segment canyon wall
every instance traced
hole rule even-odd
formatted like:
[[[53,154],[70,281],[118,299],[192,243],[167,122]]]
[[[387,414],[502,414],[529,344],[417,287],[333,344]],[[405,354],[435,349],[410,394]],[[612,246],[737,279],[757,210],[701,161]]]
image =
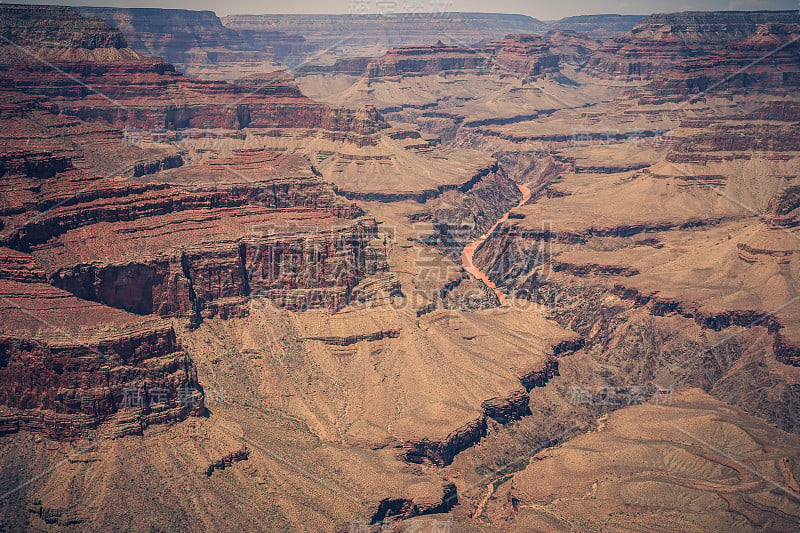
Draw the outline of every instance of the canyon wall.
[[[688,12],[650,15],[637,24],[627,35],[608,39],[586,65],[586,69],[590,74],[615,78],[650,79],[654,74],[665,71],[680,61],[720,50],[726,46],[738,42],[755,33],[759,26],[772,22],[797,24],[800,20],[797,11],[765,12]]]
[[[80,300],[47,284],[44,273],[36,267],[33,257],[7,248],[1,248],[0,285],[4,317],[0,334],[0,352],[2,359],[0,370],[0,433],[7,434],[22,430],[41,432],[55,439],[64,440],[87,436],[102,425],[113,436],[140,432],[150,424],[170,423],[204,413],[203,394],[192,360],[182,349],[170,324],[154,318],[143,318]],[[98,322],[112,327],[96,330]]]
[[[0,281],[4,311],[0,335],[2,432],[34,431],[62,441],[102,434],[114,437],[142,431],[151,424],[168,424],[205,413],[204,397],[192,358],[183,349],[168,318],[180,318],[183,327],[197,327],[204,319],[245,316],[252,300],[299,311],[317,308],[337,310],[354,300],[365,301],[384,288],[400,290],[388,273],[384,247],[374,244],[378,226],[360,208],[338,197],[303,155],[259,148],[231,150],[229,156],[197,162],[163,139],[183,128],[283,128],[309,136],[308,128],[340,142],[367,143],[386,125],[374,110],[348,111],[313,102],[282,81],[265,86],[201,81],[177,74],[171,64],[133,52],[120,32],[98,19],[82,18],[69,8],[2,6],[2,25],[16,43],[2,47],[2,153],[0,157],[0,188],[3,194]]]
[[[363,14],[333,15],[230,15],[222,18],[222,23],[227,27],[236,31],[246,39],[257,42],[261,35],[277,31],[304,36],[324,49],[336,44],[344,50],[362,46],[374,46],[377,42],[388,48],[406,45],[433,44],[444,35],[460,44],[470,44],[487,39],[497,39],[511,33],[532,33],[545,27],[541,22],[528,16],[500,14],[435,12],[420,12],[379,15]]]
[[[278,31],[265,31],[254,35],[250,33],[242,34],[224,26],[216,14],[210,11],[196,11],[175,9],[91,7],[75,7],[76,12],[87,17],[96,17],[121,31],[131,48],[140,54],[161,59],[174,64],[182,72],[210,79],[235,79],[244,75],[249,71],[258,72],[274,69],[275,63],[294,58],[316,50],[316,46],[309,44],[301,35],[292,35]]]

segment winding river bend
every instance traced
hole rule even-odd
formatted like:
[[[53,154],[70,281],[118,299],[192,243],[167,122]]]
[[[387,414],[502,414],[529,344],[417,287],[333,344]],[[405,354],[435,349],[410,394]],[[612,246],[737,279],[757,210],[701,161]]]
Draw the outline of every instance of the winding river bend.
[[[501,223],[507,221],[512,210],[525,204],[531,198],[531,192],[530,188],[519,184],[517,185],[522,195],[522,199],[519,204],[507,212],[483,235],[474,241],[466,245],[461,255],[462,263],[464,267],[470,274],[484,282],[498,297],[500,304],[503,304],[507,296],[501,291],[496,286],[489,278],[487,274],[482,271],[473,264],[473,257],[476,250]]]

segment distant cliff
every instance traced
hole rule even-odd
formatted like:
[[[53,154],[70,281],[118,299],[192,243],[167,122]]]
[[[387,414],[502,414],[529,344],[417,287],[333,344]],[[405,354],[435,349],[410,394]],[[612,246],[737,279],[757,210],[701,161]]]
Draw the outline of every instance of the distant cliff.
[[[396,48],[367,65],[366,74],[372,78],[386,76],[429,75],[445,72],[468,71],[477,73],[502,72],[512,72],[525,76],[535,76],[548,71],[557,72],[559,57],[552,54],[549,47],[540,36],[530,35],[509,35],[503,39],[489,42],[486,46],[478,48],[446,45],[440,42],[432,46],[409,46]],[[340,61],[334,67],[341,66],[342,70],[356,65]]]
[[[589,60],[586,67],[589,74],[603,76],[648,79],[657,73],[667,70],[677,63],[686,59],[720,51],[725,47],[755,34],[761,25],[774,22],[800,24],[800,14],[796,11],[754,11],[750,12],[724,11],[720,12],[688,12],[650,15],[646,17],[624,36],[609,39]]]
[[[648,15],[631,30],[631,36],[640,39],[652,39],[657,40],[668,36],[690,42],[735,42],[755,33],[759,26],[770,22],[791,23],[800,23],[800,15],[795,9],[785,11],[749,11],[685,12]]]
[[[18,46],[46,47],[51,46],[88,49],[107,48],[126,48],[126,41],[121,33],[100,20],[83,18],[70,8],[59,6],[37,6],[38,17],[30,17],[31,7],[16,5],[3,6],[0,29],[4,38]]]
[[[509,34],[532,33],[545,30],[546,26],[540,21],[529,16],[486,13],[405,13],[394,15],[231,15],[221,19],[225,26],[238,32],[249,41],[256,42],[266,32],[280,32],[301,35],[310,41],[318,43],[323,47],[337,46],[344,49],[379,44],[389,48],[399,46],[433,44],[442,39],[469,44],[481,41],[501,38]]]
[[[589,34],[595,37],[606,37],[616,34],[621,34],[629,32],[638,23],[645,17],[641,15],[600,14],[598,15],[583,15],[568,17],[548,23],[551,30],[574,31]]]
[[[247,62],[270,61],[306,51],[308,46],[303,37],[275,31],[262,33],[255,41],[250,34],[245,38],[236,31],[225,27],[214,12],[176,9],[93,7],[75,7],[75,11],[86,17],[96,17],[119,29],[124,35],[130,47],[143,55],[160,58],[178,65],[181,70],[198,65],[214,65],[227,62]]]

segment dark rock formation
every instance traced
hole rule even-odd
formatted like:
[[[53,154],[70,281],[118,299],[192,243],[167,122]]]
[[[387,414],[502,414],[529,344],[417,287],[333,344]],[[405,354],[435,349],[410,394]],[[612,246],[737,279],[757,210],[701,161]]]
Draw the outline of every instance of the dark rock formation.
[[[387,498],[380,501],[371,519],[370,523],[375,524],[388,523],[392,520],[400,520],[422,515],[448,512],[451,508],[458,504],[457,490],[455,484],[451,483],[446,483],[442,489],[441,501],[426,502],[403,498]]]
[[[530,414],[529,402],[531,390],[538,387],[545,387],[552,378],[559,375],[559,365],[556,357],[547,357],[541,366],[523,373],[519,377],[522,388],[506,397],[489,399],[483,402],[482,407],[483,413],[481,417],[468,423],[452,432],[444,439],[439,441],[424,439],[404,443],[401,458],[406,461],[417,463],[428,461],[440,466],[448,465],[458,453],[474,445],[487,434],[489,423],[505,424]],[[554,351],[566,352],[564,348],[554,347]],[[580,340],[570,341],[577,342],[580,346]]]
[[[233,465],[234,463],[247,460],[249,456],[249,452],[246,448],[230,453],[211,463],[210,463],[205,472],[205,476],[209,477],[213,474],[215,470],[223,470]]]
[[[4,316],[0,331],[0,431],[4,434],[21,430],[41,432],[55,439],[73,439],[87,435],[108,421],[110,436],[137,433],[150,424],[172,422],[204,413],[203,396],[192,361],[182,350],[170,325],[155,318],[142,318],[96,304],[79,300],[68,293],[47,285],[35,266],[32,257],[4,248],[0,252],[0,293]],[[99,321],[115,327],[103,331],[92,331]]]

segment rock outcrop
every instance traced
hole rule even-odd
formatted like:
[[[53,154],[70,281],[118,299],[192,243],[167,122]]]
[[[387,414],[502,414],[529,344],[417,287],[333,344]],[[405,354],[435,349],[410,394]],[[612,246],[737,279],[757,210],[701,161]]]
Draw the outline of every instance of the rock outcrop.
[[[599,15],[580,15],[563,18],[548,24],[550,31],[558,31],[577,32],[589,35],[596,38],[606,38],[626,33],[633,29],[637,23],[641,22],[644,17],[640,15],[629,15],[601,14]]]
[[[261,175],[247,183],[247,176],[260,165],[269,164],[289,173],[304,161],[266,151],[248,151],[192,169],[177,169],[171,185],[166,183],[104,188],[100,186],[44,213],[11,235],[8,243],[20,249],[31,250],[46,270],[50,282],[83,298],[136,313],[199,318],[217,313],[215,301],[241,304],[244,297],[257,293],[296,310],[322,306],[337,310],[348,303],[354,287],[364,278],[387,269],[380,249],[370,246],[376,231],[374,223],[347,220],[360,211],[339,201],[311,171],[282,179]],[[179,245],[161,236],[164,225],[185,235]],[[179,185],[191,176],[198,187],[190,192]],[[235,178],[227,187],[218,185],[229,175]],[[148,253],[143,255],[138,242],[148,242]],[[198,186],[205,178],[218,186]]]
[[[488,70],[492,65],[492,59],[478,50],[456,45],[444,45],[441,41],[433,46],[411,46],[398,48],[391,50],[377,62],[369,66],[367,75],[371,77],[406,75],[428,75],[442,72],[455,71],[469,71],[478,72]]]
[[[441,498],[387,498],[380,501],[370,521],[371,524],[390,524],[396,520],[402,520],[424,515],[441,513],[445,513],[458,504],[457,488],[454,483],[446,483],[442,488]]]
[[[110,436],[137,433],[150,424],[175,422],[204,412],[203,394],[191,359],[182,349],[170,324],[154,318],[143,318],[78,299],[66,292],[48,285],[31,256],[2,247],[0,251],[0,297],[3,315],[0,333],[0,433],[7,434],[22,430],[41,432],[54,439],[65,440],[88,436],[105,422]]]
[[[216,14],[210,11],[198,11],[177,9],[93,7],[74,7],[75,11],[83,16],[99,18],[121,31],[130,47],[137,52],[146,56],[159,58],[175,65],[181,72],[209,79],[234,79],[249,70],[260,72],[272,68],[273,63],[289,60],[306,52],[313,52],[316,48],[299,35],[291,35],[278,31],[265,31],[254,35],[250,33],[242,34],[224,26]]]
[[[796,90],[800,85],[800,63],[798,59],[800,24],[787,24],[771,22],[758,27],[751,35],[716,52],[680,62],[667,72],[655,78],[647,87],[640,91],[642,103],[655,103],[680,100],[708,92],[715,94],[734,94],[757,90],[777,93]],[[762,120],[785,119],[797,116],[790,102],[772,102],[770,107],[759,112]],[[789,106],[781,109],[774,106]]]
[[[257,43],[266,36],[278,32],[303,36],[310,42],[318,45],[320,49],[336,48],[342,56],[353,55],[346,52],[360,47],[380,45],[388,49],[399,46],[412,45],[430,45],[446,35],[456,44],[466,45],[484,40],[497,39],[511,33],[532,33],[546,27],[542,22],[528,16],[486,13],[439,12],[434,10],[430,12],[406,13],[327,15],[229,15],[222,18],[222,23],[228,28],[235,30],[248,41]]]
[[[431,46],[410,46],[394,48],[383,56],[368,63],[363,71],[367,78],[376,78],[398,76],[422,76],[457,73],[519,75],[525,78],[531,78],[546,73],[554,73],[558,71],[559,57],[551,52],[548,44],[538,35],[512,34],[481,47],[467,47],[460,44],[446,45],[440,41]],[[357,65],[340,60],[328,70],[334,72],[345,72]],[[325,71],[323,67],[312,71]]]
[[[342,142],[370,137],[381,128],[379,115],[367,108],[355,113],[310,101],[293,86],[254,80],[237,85],[196,80],[177,74],[170,64],[140,55],[128,48],[122,34],[98,19],[84,19],[68,8],[1,6],[2,24],[15,43],[1,47],[3,102],[1,117],[0,186],[3,195],[0,261],[0,297],[4,313],[0,325],[0,425],[4,434],[28,429],[62,441],[101,434],[111,437],[141,432],[148,425],[174,422],[206,412],[194,362],[182,347],[170,322],[160,317],[180,317],[193,327],[206,318],[244,316],[251,301],[261,297],[289,309],[340,309],[354,298],[365,301],[385,286],[397,287],[388,274],[384,247],[373,243],[378,227],[361,209],[339,198],[302,155],[258,148],[230,150],[229,156],[198,163],[164,142],[170,130],[192,127],[319,129]],[[225,97],[258,104],[226,108]]]
[[[52,47],[66,49],[85,49],[90,50],[108,48],[120,49],[126,46],[124,37],[119,31],[97,19],[88,19],[83,17],[72,8],[64,6],[36,6],[36,16],[32,16],[32,7],[19,5],[3,5],[1,23],[6,46],[10,42],[23,47],[32,46],[36,48]]]
[[[663,72],[682,60],[715,52],[755,34],[760,25],[774,22],[781,23],[799,23],[800,19],[797,11],[765,12],[688,12],[650,15],[640,22],[626,36],[609,39],[587,63],[586,71],[594,75],[632,79],[649,79],[658,72]]]
[[[531,35],[508,35],[504,39],[491,42],[486,46],[486,51],[493,56],[493,60],[501,72],[514,73],[524,78],[530,78],[546,73],[557,73],[560,57],[551,51],[549,43],[539,36]]]
[[[244,128],[304,128],[334,139],[346,139],[359,145],[375,143],[369,136],[387,126],[377,114],[370,117],[371,122],[351,111],[311,101],[281,76],[236,84],[201,80],[180,75],[170,63],[143,56],[129,48],[121,33],[97,19],[91,20],[91,36],[72,44],[68,39],[61,43],[49,44],[36,40],[42,31],[25,20],[31,9],[5,6],[0,12],[3,25],[13,38],[0,47],[0,88],[53,99],[49,109],[55,113],[76,117],[89,122],[100,121],[121,128],[147,130],[172,130],[188,128],[217,128],[238,130]],[[68,9],[53,9],[49,24],[76,25],[83,19]],[[55,67],[60,75],[52,75]]]
[[[215,63],[219,61],[251,61],[261,53],[262,58],[268,54],[274,56],[276,51],[268,45],[261,47],[252,46],[246,48],[246,42],[237,32],[224,26],[214,12],[177,9],[90,7],[74,7],[75,12],[86,17],[98,18],[121,31],[129,46],[141,54],[162,59],[171,63]],[[293,41],[302,43],[302,38],[294,37]]]
[[[482,416],[451,432],[445,439],[438,441],[425,439],[407,442],[403,444],[402,460],[414,463],[430,462],[440,466],[449,465],[456,455],[480,441],[487,433],[489,426],[494,423],[505,424],[530,414],[529,399],[529,392],[536,387],[545,387],[550,379],[559,375],[559,367],[557,358],[547,358],[541,368],[527,371],[519,376],[522,388],[503,398],[489,398],[482,403]]]

